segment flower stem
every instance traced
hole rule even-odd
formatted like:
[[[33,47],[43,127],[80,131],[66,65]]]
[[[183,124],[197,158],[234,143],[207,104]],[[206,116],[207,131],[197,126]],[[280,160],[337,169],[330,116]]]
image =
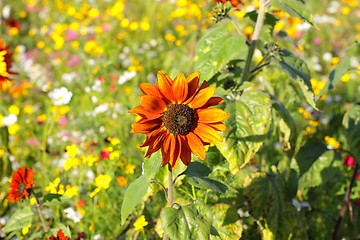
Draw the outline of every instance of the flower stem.
[[[265,8],[266,3],[265,0],[260,0],[259,10],[256,23],[255,28],[250,44],[246,61],[244,69],[242,75],[241,79],[241,83],[247,81],[250,70],[252,60],[254,52],[256,48],[257,43],[260,36],[261,30],[262,29],[265,17]]]
[[[40,202],[37,197],[35,197],[37,204],[36,203],[39,215],[41,221],[45,232],[48,232],[48,228],[45,221],[44,220],[42,213],[41,208]]]
[[[350,201],[350,197],[351,191],[356,179],[358,172],[359,168],[359,164],[356,162],[355,168],[350,184],[346,193],[344,203],[342,209],[341,209],[339,217],[336,223],[336,225],[331,239],[333,240],[337,239],[338,231],[339,231],[342,220],[343,219],[348,205],[349,205]]]
[[[168,184],[167,199],[168,203],[167,204],[168,207],[172,207],[173,203],[173,199],[174,187],[173,175],[172,168],[170,164],[168,164],[168,169],[167,173],[168,177]],[[164,232],[163,239],[163,240],[167,240],[169,239],[167,235]]]

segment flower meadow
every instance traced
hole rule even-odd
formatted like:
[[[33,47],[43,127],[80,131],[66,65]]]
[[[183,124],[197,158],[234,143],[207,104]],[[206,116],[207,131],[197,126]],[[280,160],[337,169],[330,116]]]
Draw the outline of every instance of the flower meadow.
[[[360,3],[356,0],[230,0],[58,0],[0,0],[0,238],[9,239],[83,240],[88,239],[215,239],[360,239],[360,97]]]

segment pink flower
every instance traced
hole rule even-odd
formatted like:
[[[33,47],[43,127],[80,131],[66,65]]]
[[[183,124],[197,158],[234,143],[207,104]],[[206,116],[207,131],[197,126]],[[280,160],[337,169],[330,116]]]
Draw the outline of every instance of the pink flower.
[[[74,56],[67,62],[66,66],[68,67],[72,67],[77,65],[80,61],[80,57],[78,56]]]
[[[57,123],[61,126],[65,127],[66,126],[68,122],[66,117],[65,116],[61,116],[58,121]]]
[[[67,41],[71,41],[75,40],[78,36],[78,35],[79,34],[74,31],[69,29],[67,33],[66,40]]]
[[[109,159],[109,156],[111,152],[109,151],[102,151],[101,154],[101,158],[104,159]]]
[[[313,44],[318,45],[322,42],[322,39],[319,37],[317,37],[313,39]]]
[[[349,167],[353,166],[355,161],[354,158],[348,155],[346,155],[343,160],[343,165],[346,166],[351,166]]]
[[[35,146],[39,146],[40,144],[40,142],[34,138],[31,138],[27,140],[27,144],[30,145]]]

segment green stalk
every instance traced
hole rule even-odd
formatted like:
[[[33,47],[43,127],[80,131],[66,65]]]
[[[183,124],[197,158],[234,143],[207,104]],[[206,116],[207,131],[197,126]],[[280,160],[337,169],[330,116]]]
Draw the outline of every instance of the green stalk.
[[[36,203],[39,215],[41,221],[45,232],[48,232],[48,228],[46,223],[45,222],[42,214],[40,202],[36,196],[34,194],[37,203]]]
[[[242,83],[248,80],[248,76],[250,72],[250,69],[253,56],[258,40],[260,36],[261,30],[262,29],[265,17],[265,11],[266,9],[265,4],[265,0],[260,0],[259,10],[257,19],[254,32],[251,40],[247,57],[245,65],[241,79],[241,83]]]
[[[173,199],[174,187],[173,175],[172,168],[170,164],[168,164],[168,169],[167,173],[168,177],[168,184],[167,199],[168,203],[167,204],[168,207],[172,207],[173,203]],[[167,240],[169,239],[164,232],[163,240]]]

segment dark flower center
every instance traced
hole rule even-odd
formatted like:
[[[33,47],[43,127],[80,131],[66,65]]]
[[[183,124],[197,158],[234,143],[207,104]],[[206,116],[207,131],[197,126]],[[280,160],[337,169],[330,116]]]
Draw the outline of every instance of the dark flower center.
[[[19,193],[19,194],[23,194],[23,193],[26,188],[26,184],[23,182],[22,181],[19,185],[18,189]]]
[[[170,104],[167,108],[167,110],[163,113],[162,118],[164,125],[169,132],[175,135],[184,135],[188,133],[191,129],[194,123],[195,117],[194,110],[187,105],[181,104]]]

